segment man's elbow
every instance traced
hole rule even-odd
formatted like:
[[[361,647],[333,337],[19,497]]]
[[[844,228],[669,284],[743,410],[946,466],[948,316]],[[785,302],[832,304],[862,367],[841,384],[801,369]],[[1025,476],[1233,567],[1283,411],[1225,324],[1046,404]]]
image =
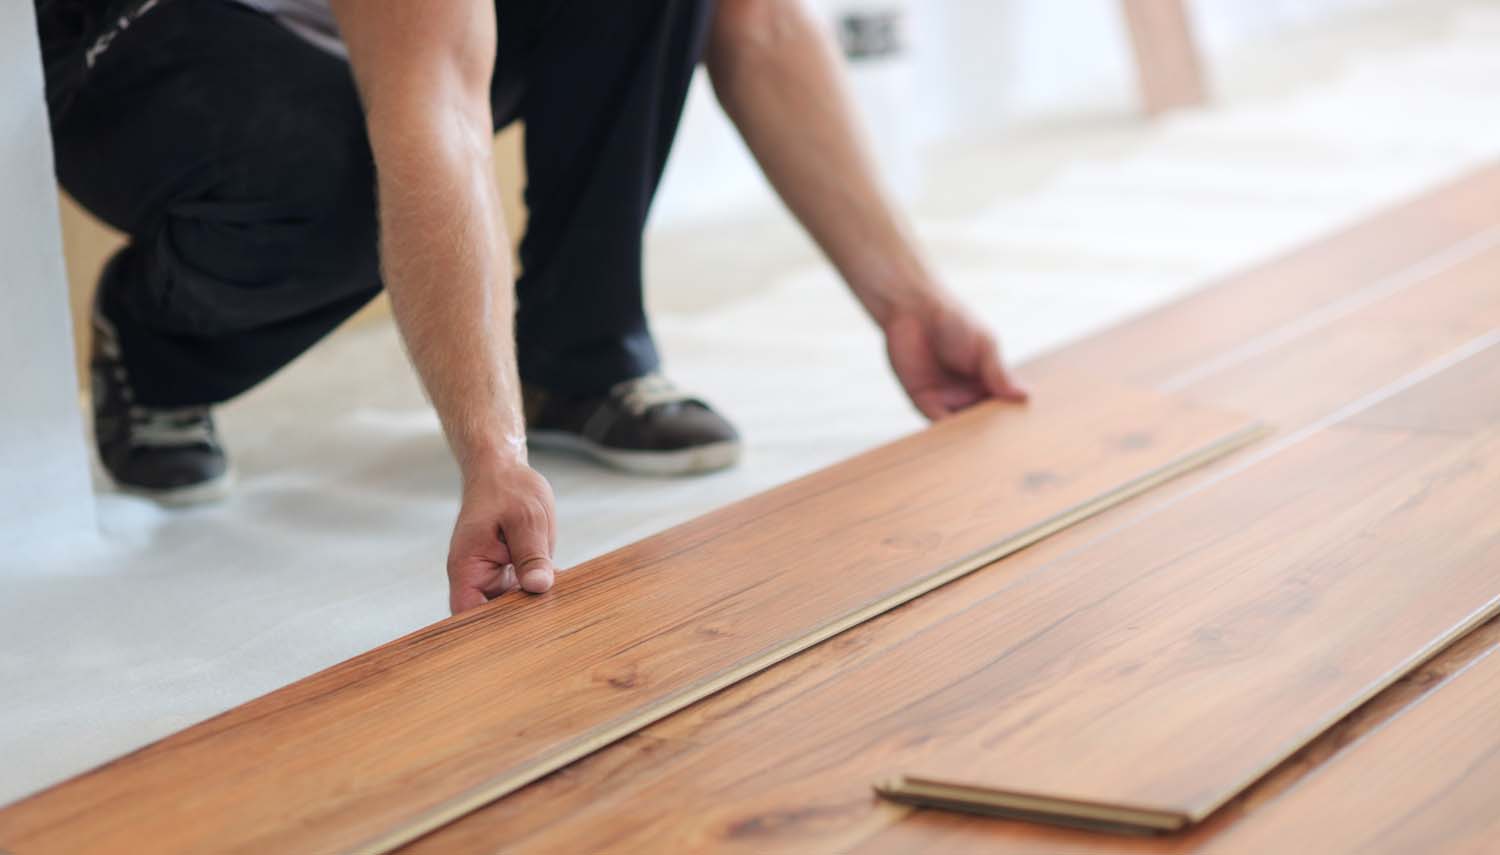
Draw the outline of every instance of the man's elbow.
[[[782,54],[786,47],[807,36],[810,26],[816,26],[803,0],[719,0],[711,34],[707,59],[710,70],[716,77],[759,64]]]

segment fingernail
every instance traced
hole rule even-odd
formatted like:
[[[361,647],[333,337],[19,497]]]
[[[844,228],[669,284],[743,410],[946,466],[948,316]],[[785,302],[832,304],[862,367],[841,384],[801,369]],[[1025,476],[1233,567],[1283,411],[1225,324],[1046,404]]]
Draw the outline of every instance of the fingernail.
[[[537,568],[526,572],[522,577],[521,582],[523,588],[527,591],[533,593],[541,593],[549,590],[553,582],[553,574],[551,570],[543,568]]]

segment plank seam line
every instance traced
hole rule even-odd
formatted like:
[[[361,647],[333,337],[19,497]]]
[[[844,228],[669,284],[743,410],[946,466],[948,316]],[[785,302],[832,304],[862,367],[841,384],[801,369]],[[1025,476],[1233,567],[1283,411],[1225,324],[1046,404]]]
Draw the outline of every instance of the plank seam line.
[[[1211,488],[1281,452],[1320,431],[1336,425],[1477,354],[1500,342],[1500,329],[1472,340],[1459,348],[1379,389],[1348,404],[1320,420],[1245,455],[1212,477],[1172,495],[1159,498],[1136,513],[1015,579],[1004,587],[970,604],[954,614],[963,615],[998,597],[1006,596],[1014,587],[1021,585],[1060,562],[1068,560],[1180,502]],[[913,637],[918,637],[935,628],[930,626],[918,631]]]
[[[1328,415],[1237,460],[1212,478],[1159,501],[1074,549],[1067,552],[1012,583],[1007,589],[1042,572],[1054,564],[1066,560],[1191,497],[1216,486],[1317,433],[1339,424],[1500,343],[1500,328],[1472,339],[1454,350],[1341,407]],[[1431,659],[1477,626],[1500,613],[1500,596],[1490,601],[1443,634],[1426,654],[1378,679],[1350,705],[1346,707],[1330,720],[1299,739],[1289,752],[1282,754],[1250,779],[1252,784],[1277,766],[1281,761],[1313,740],[1330,726],[1378,694],[1405,673]],[[1194,822],[1199,822],[1246,788],[1242,787],[1211,802],[1205,807],[1201,805],[1185,814]],[[1000,590],[959,613],[964,613],[1005,592]],[[880,782],[875,782],[875,789],[880,792]]]
[[[1435,254],[1384,277],[1373,284],[1248,341],[1199,365],[1170,377],[1157,386],[1158,390],[1169,393],[1180,391],[1216,374],[1234,367],[1266,352],[1306,336],[1362,309],[1449,270],[1500,244],[1500,224],[1456,243]]]
[[[1429,649],[1415,654],[1374,681],[1350,701],[1294,739],[1276,760],[1255,771],[1246,786],[1197,807],[1189,814],[1195,823],[1202,820],[1276,768],[1284,760],[1299,751],[1335,724],[1368,702],[1402,677],[1437,656],[1477,627],[1500,613],[1500,597],[1495,597],[1438,637]],[[1472,662],[1463,669],[1442,682],[1433,691],[1476,663]],[[1480,661],[1491,654],[1486,653]]]
[[[1500,330],[1493,330],[1467,342],[1456,349],[1384,386],[1341,407],[1330,414],[1244,456],[1213,477],[1160,500],[1073,550],[1058,557],[1049,563],[1064,560],[1180,502],[1211,488],[1321,431],[1335,426],[1500,343]]]
[[[682,689],[628,717],[597,727],[518,771],[483,784],[435,806],[405,826],[375,837],[349,851],[358,855],[381,855],[454,821],[620,739],[847,630],[1111,508],[1193,470],[1221,458],[1265,436],[1268,430],[1261,424],[1251,424],[1224,435],[1171,462],[1122,483],[1086,501],[1024,529],[994,545],[978,551],[906,585],[877,600],[823,624],[778,646],[750,657],[712,677]]]

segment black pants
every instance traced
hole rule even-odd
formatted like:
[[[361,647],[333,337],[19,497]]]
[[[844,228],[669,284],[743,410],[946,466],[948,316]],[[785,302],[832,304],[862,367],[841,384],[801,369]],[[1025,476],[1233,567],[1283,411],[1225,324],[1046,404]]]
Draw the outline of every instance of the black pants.
[[[138,401],[150,405],[213,404],[245,391],[299,355],[379,292],[374,165],[348,64],[305,43],[269,18],[224,0],[44,0],[39,9],[58,175],[64,188],[89,211],[131,237],[102,282],[102,308],[117,327]],[[712,0],[497,0],[499,41],[492,97],[496,129],[518,119],[526,124],[529,226],[522,242],[517,317],[518,357],[523,380],[557,391],[585,396],[656,368],[658,358],[647,327],[642,300],[642,232],[712,12]]]

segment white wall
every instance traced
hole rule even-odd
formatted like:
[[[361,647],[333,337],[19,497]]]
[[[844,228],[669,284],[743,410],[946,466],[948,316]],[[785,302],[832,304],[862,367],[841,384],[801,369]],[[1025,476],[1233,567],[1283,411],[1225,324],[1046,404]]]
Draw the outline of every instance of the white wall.
[[[0,3],[0,573],[15,566],[25,548],[94,534],[94,509],[78,402],[54,175],[33,6],[28,0]]]
[[[905,8],[909,50],[897,67],[854,66],[855,85],[885,161],[899,189],[910,189],[914,146],[955,135],[989,133],[1063,117],[1135,115],[1137,98],[1132,58],[1118,0],[814,0],[831,18],[842,10]],[[655,222],[667,225],[723,215],[773,203],[771,194],[717,106],[701,73],[690,98],[678,143],[655,210]],[[1254,39],[1263,39],[1355,9],[1412,0],[1189,0],[1196,32],[1209,60]]]

